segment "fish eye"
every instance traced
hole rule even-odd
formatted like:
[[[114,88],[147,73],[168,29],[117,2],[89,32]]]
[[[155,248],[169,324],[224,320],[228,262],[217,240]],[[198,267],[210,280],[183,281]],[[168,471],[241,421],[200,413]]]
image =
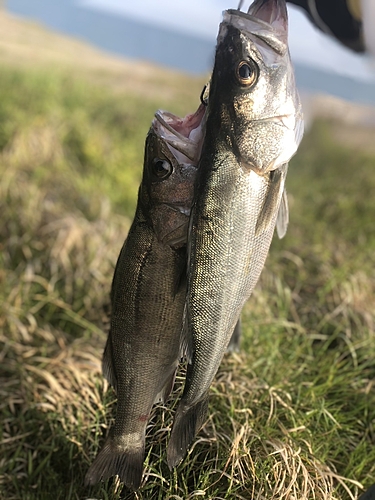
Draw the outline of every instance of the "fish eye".
[[[166,160],[158,159],[160,158],[155,158],[153,161],[152,168],[152,172],[157,179],[158,180],[164,180],[170,176],[173,170],[171,163]]]
[[[251,63],[247,61],[241,61],[238,65],[236,73],[237,78],[242,85],[250,86],[256,81],[258,73],[256,65]]]

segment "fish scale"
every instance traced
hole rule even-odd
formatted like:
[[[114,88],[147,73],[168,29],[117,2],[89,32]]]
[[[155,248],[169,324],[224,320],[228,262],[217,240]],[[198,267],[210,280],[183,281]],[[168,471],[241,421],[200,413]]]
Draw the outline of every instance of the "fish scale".
[[[270,175],[260,177],[252,171],[244,172],[241,166],[234,159],[228,160],[225,170],[225,182],[221,181],[222,174],[218,171],[213,172],[205,182],[223,186],[223,190],[211,190],[206,204],[196,206],[197,221],[192,230],[192,237],[195,245],[190,251],[196,256],[189,269],[193,291],[187,307],[187,317],[191,319],[189,324],[192,340],[192,350],[196,353],[195,360],[198,366],[193,386],[184,394],[184,398],[204,392],[208,389],[221,361],[221,356],[226,348],[244,303],[257,282],[267,256],[273,233],[286,173],[286,168],[272,186]],[[275,189],[275,208],[267,228],[256,235],[254,221],[258,220],[266,196],[270,189]],[[232,201],[227,210],[223,210],[223,191]],[[205,231],[209,220],[216,226],[214,235]],[[211,342],[205,342],[207,331],[211,332],[215,340],[214,349]],[[216,337],[215,332],[227,332],[224,336]],[[233,206],[241,206],[241,211],[233,210]],[[210,307],[205,306],[208,297],[212,298],[209,302]],[[223,259],[218,262],[216,256],[223,255]],[[205,361],[215,359],[215,365]],[[257,182],[255,188],[253,181],[254,176]],[[236,175],[230,175],[231,168]],[[194,249],[201,248],[201,254]],[[194,290],[198,287],[199,282],[199,293]],[[191,403],[196,403],[194,396]],[[206,167],[202,163],[200,168]],[[232,255],[236,256],[234,261]]]
[[[117,261],[111,291],[112,311],[109,334],[103,356],[103,374],[117,393],[117,408],[115,422],[104,445],[86,474],[85,482],[89,485],[116,475],[130,488],[138,490],[142,479],[146,428],[153,404],[167,399],[172,389],[176,370],[182,354],[181,329],[186,289],[186,245],[189,216],[193,198],[197,159],[202,135],[200,131],[205,111],[204,106],[200,106],[196,113],[182,120],[169,113],[158,112],[146,140],[143,175],[139,193],[135,217]],[[187,137],[175,134],[173,126],[182,128]],[[190,140],[189,135],[193,130],[198,141]],[[160,122],[159,117],[165,123],[166,127]]]
[[[251,294],[258,280],[266,259],[276,224],[280,237],[285,233],[288,213],[285,186],[288,162],[295,152],[302,137],[302,113],[287,45],[287,13],[285,0],[255,0],[247,14],[236,10],[226,10],[219,30],[214,67],[210,83],[205,137],[200,160],[188,241],[188,280],[184,319],[184,333],[189,350],[189,361],[184,391],[175,415],[167,453],[169,468],[174,467],[182,460],[206,416],[209,389],[218,369],[244,304]]]
[[[160,400],[165,400],[173,386],[174,376],[180,357],[180,334],[185,293],[185,286],[176,289],[186,265],[185,248],[175,250],[159,241],[153,230],[145,223],[142,211],[138,210],[118,261],[113,282],[111,327],[103,359],[103,371],[105,376],[114,387],[117,394],[117,406],[115,424],[106,443],[88,472],[86,482],[92,484],[100,480],[104,480],[116,474],[130,487],[135,489],[139,487],[142,476],[146,427],[153,404]]]

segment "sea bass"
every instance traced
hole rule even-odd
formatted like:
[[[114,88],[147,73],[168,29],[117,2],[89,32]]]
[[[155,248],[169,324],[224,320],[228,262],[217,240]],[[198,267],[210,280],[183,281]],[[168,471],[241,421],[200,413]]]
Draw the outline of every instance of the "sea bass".
[[[176,371],[181,355],[181,329],[186,287],[186,245],[188,224],[198,161],[202,139],[205,108],[202,104],[196,113],[181,119],[169,113],[158,111],[146,140],[143,175],[139,191],[135,217],[118,259],[112,284],[111,295],[112,310],[109,334],[103,357],[103,374],[117,393],[117,410],[115,422],[103,447],[88,471],[85,479],[87,486],[116,475],[129,487],[135,490],[139,487],[142,479],[146,429],[153,403],[160,401],[165,401],[172,389]]]
[[[183,457],[206,417],[208,393],[244,304],[252,292],[264,265],[278,217],[281,235],[284,231],[283,215],[286,211],[281,204],[286,202],[284,187],[288,161],[295,153],[303,135],[302,113],[287,44],[287,13],[285,0],[255,0],[247,13],[236,10],[226,10],[219,31],[214,66],[210,86],[205,137],[198,172],[198,178],[195,190],[196,195],[190,222],[188,250],[188,286],[184,320],[184,329],[190,357],[184,391],[175,416],[167,453],[169,468],[174,467]]]

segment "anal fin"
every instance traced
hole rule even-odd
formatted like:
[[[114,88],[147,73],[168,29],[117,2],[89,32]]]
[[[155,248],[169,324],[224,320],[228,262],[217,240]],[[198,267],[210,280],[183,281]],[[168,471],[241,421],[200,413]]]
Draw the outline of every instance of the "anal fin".
[[[257,236],[266,231],[274,218],[274,217],[279,210],[281,199],[283,195],[285,179],[287,171],[288,164],[285,164],[270,173],[270,180],[267,192],[256,224],[255,235]]]
[[[111,334],[111,330],[108,336],[103,355],[102,364],[102,371],[104,377],[115,390],[117,393],[117,377],[115,373],[112,347]]]
[[[178,368],[178,364],[170,376],[167,379],[163,387],[159,393],[157,395],[155,399],[154,404],[160,402],[160,401],[164,403],[166,402],[168,398],[172,391],[174,385],[176,374]]]

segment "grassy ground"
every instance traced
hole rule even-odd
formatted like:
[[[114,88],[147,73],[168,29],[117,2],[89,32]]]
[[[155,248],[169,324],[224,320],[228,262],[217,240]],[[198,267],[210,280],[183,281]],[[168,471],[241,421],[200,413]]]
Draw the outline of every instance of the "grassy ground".
[[[261,280],[243,313],[244,338],[242,352],[225,358],[212,388],[208,419],[186,459],[172,474],[167,469],[165,453],[175,402],[156,408],[148,432],[144,487],[134,496],[114,480],[87,490],[81,484],[114,416],[115,397],[101,379],[100,362],[108,325],[108,297],[114,264],[132,218],[141,170],[143,143],[154,110],[161,106],[180,114],[195,109],[202,81],[192,80],[181,88],[182,77],[156,74],[154,93],[136,92],[110,83],[118,80],[103,72],[100,86],[92,82],[93,69],[74,74],[66,69],[18,67],[6,61],[0,73],[0,277],[0,497],[10,500],[79,499],[215,499],[340,500],[353,499],[374,481],[375,473],[375,337],[375,268],[374,264],[375,244],[375,155],[340,145],[335,139],[340,124],[317,121],[304,140],[298,155],[291,163],[287,183],[292,221],[285,240],[274,240]],[[183,378],[181,372],[173,399],[179,395]]]

